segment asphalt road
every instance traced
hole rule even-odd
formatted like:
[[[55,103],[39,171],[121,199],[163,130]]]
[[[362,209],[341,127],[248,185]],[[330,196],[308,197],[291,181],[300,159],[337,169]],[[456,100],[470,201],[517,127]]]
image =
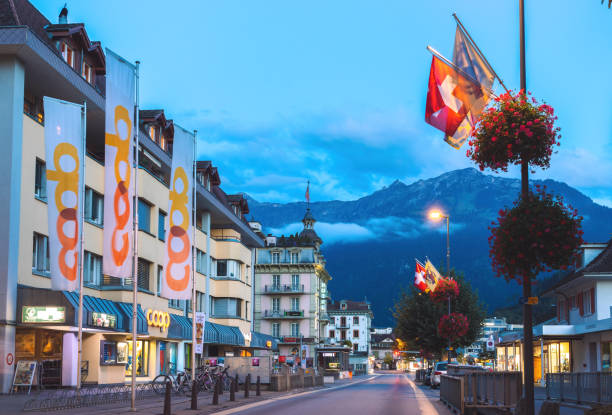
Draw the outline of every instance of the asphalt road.
[[[221,411],[219,415],[238,413],[242,415],[273,415],[277,414],[306,415],[321,415],[333,413],[357,415],[449,415],[450,411],[439,401],[439,393],[428,388],[419,387],[404,373],[377,373],[376,375],[364,377],[365,381],[336,388],[332,388],[299,395],[286,399],[273,399],[260,406],[249,408],[243,407],[238,411]]]

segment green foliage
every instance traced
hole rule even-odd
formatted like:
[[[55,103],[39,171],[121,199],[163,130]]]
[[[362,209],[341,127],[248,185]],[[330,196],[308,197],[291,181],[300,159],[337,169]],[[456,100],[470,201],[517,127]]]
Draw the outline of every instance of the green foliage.
[[[383,362],[390,366],[393,364],[394,360],[392,355],[390,354],[386,354],[384,358]]]
[[[340,343],[342,346],[346,346],[352,348],[352,342],[349,340],[344,340]]]
[[[395,305],[394,315],[397,321],[396,332],[399,338],[414,345],[423,352],[438,355],[448,346],[447,340],[437,335],[437,329],[440,318],[448,312],[448,305],[444,303],[438,304],[433,302],[429,295],[420,292],[412,285],[408,292],[404,292],[401,298]],[[451,277],[455,279],[459,285],[459,296],[451,301],[451,311],[464,314],[468,318],[469,326],[465,335],[456,339],[451,343],[454,348],[467,346],[471,344],[478,338],[485,315],[484,307],[477,294],[463,276],[451,270]]]

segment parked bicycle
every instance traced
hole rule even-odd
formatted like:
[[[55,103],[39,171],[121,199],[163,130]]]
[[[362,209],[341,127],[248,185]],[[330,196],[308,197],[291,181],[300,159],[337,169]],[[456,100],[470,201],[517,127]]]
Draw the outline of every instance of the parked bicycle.
[[[170,382],[173,390],[178,393],[185,394],[191,390],[191,376],[187,373],[183,371],[180,371],[175,374],[169,373],[162,373],[155,377],[151,383],[153,388],[156,393],[161,394],[165,393],[167,383]]]

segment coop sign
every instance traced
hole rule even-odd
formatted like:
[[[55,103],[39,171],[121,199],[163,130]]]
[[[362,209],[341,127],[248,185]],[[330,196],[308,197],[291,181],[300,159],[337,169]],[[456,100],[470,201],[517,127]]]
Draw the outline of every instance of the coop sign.
[[[170,317],[169,313],[157,310],[148,309],[146,313],[146,317],[148,325],[151,326],[160,328],[162,332],[169,327],[170,323]]]

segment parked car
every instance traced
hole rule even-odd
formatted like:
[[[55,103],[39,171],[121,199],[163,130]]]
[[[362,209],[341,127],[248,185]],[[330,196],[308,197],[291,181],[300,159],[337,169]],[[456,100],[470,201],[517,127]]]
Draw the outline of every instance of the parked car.
[[[423,383],[426,386],[430,386],[431,384],[431,379],[432,367],[428,367],[426,370],[426,371]]]
[[[447,373],[447,368],[448,362],[437,362],[434,367],[432,372],[430,382],[431,388],[435,388],[439,387],[440,383],[440,376]]]

